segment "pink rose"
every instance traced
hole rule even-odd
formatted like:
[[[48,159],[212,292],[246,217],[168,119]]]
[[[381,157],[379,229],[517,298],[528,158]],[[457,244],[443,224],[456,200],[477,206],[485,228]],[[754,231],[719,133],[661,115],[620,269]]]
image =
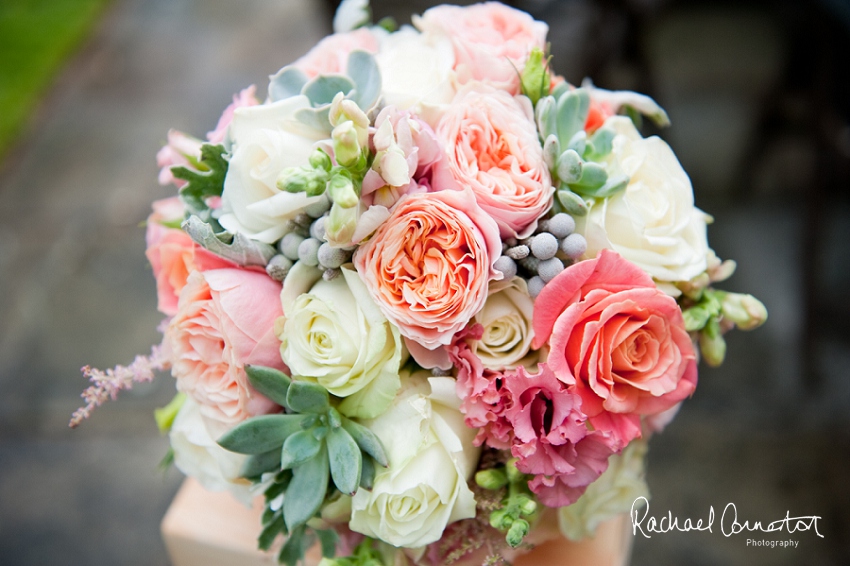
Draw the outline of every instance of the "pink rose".
[[[214,130],[207,133],[207,140],[214,145],[223,143],[225,139],[227,130],[233,117],[234,111],[238,108],[258,105],[259,101],[256,97],[256,86],[252,85],[242,90],[238,95],[233,95],[233,101],[223,112]]]
[[[170,168],[177,166],[186,166],[191,167],[191,160],[199,160],[202,141],[172,129],[167,133],[167,144],[160,149],[156,156],[157,164],[160,169],[158,180],[161,185],[173,184],[180,189],[187,183],[183,180],[174,178]]]
[[[478,90],[468,89],[461,91],[447,109],[436,130],[439,141],[446,151],[448,158],[438,163],[434,181],[435,187],[454,182],[473,191],[480,206],[494,218],[499,226],[502,237],[526,237],[534,231],[538,220],[551,206],[554,190],[533,119],[533,110],[527,97],[514,97],[503,91],[482,88],[479,84]]]
[[[283,315],[279,298],[282,286],[264,274],[240,269],[219,269],[203,272],[192,272],[180,294],[177,313],[168,324],[164,339],[173,354],[172,372],[177,382],[177,389],[186,393],[200,404],[202,416],[224,425],[234,425],[250,417],[274,411],[277,405],[251,388],[244,367],[247,363],[287,370],[280,357],[280,343],[274,333],[274,320]]]
[[[533,323],[535,335],[533,347],[549,344],[548,364],[560,381],[575,386],[582,399],[582,409],[595,429],[613,431],[621,441],[621,448],[640,435],[640,416],[657,414],[669,409],[694,392],[697,380],[697,366],[695,352],[676,301],[658,289],[649,275],[614,252],[603,250],[596,259],[579,262],[567,268],[545,287],[536,300]]]
[[[488,2],[465,7],[442,5],[429,9],[419,18],[414,17],[414,25],[426,34],[435,34],[447,37],[453,45],[456,59],[455,69],[461,82],[472,80],[484,81],[513,94],[519,93],[518,71],[522,71],[532,49],[536,47],[544,50],[548,28],[545,23],[536,21],[526,13],[495,2]]]
[[[184,217],[184,207],[178,196],[153,202],[153,212],[147,220],[147,243],[146,256],[151,265],[157,285],[158,310],[170,317],[177,313],[178,297],[192,271],[203,271],[222,268],[235,267],[235,264],[212,253],[195,243],[183,230],[163,225],[163,223],[179,223]]]
[[[333,74],[344,73],[347,67],[348,56],[352,51],[361,50],[374,54],[379,50],[379,41],[373,32],[367,28],[363,27],[349,32],[338,33],[327,36],[323,39],[305,55],[292,64],[311,78],[321,74]]]
[[[492,267],[502,250],[496,223],[476,204],[474,195],[467,190],[411,194],[403,196],[391,214],[370,240],[360,246],[354,256],[354,264],[374,299],[388,320],[398,326],[402,335],[430,350],[449,344],[452,338],[482,307],[487,298],[489,281],[501,277]]]

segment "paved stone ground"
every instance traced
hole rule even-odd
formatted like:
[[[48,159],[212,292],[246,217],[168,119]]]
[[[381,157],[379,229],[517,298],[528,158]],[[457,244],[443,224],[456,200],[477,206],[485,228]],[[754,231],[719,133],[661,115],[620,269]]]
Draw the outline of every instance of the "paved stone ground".
[[[34,128],[0,169],[0,486],[0,564],[167,565],[158,523],[179,483],[180,474],[156,469],[168,446],[155,430],[150,411],[170,400],[174,387],[168,376],[124,396],[119,403],[103,407],[77,431],[65,426],[85,385],[77,369],[87,362],[100,368],[127,362],[157,340],[154,284],[144,260],[143,230],[137,225],[148,213],[150,202],[173,192],[156,184],[155,154],[170,127],[201,135],[213,126],[232,93],[253,82],[263,90],[266,75],[303,53],[326,32],[323,5],[304,0],[117,0],[90,44],[61,77]],[[850,517],[841,504],[850,500],[846,477],[850,456],[850,382],[846,379],[850,348],[838,339],[822,343],[824,386],[819,396],[803,393],[799,327],[804,289],[796,263],[800,253],[801,216],[792,201],[766,196],[745,208],[719,204],[710,208],[698,192],[698,202],[719,218],[709,237],[720,255],[737,259],[741,267],[728,288],[749,291],[763,299],[772,313],[768,325],[754,334],[738,333],[729,343],[729,361],[720,371],[702,368],[699,389],[670,428],[652,441],[649,474],[652,515],[702,518],[734,501],[741,520],[777,520],[786,514],[821,515],[822,540],[809,533],[767,535],[757,538],[801,540],[798,550],[747,548],[744,534],[727,538],[720,533],[672,533],[635,541],[633,565],[648,564],[844,564],[850,562]],[[847,273],[846,242],[850,213],[840,208],[830,216],[830,249],[839,273]],[[687,103],[670,110],[687,123]]]

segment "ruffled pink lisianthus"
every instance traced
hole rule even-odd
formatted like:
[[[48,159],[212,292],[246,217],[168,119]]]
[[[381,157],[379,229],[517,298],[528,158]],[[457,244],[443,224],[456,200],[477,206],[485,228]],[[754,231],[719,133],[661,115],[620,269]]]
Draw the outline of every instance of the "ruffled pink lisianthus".
[[[234,263],[208,251],[194,242],[188,234],[181,229],[164,225],[163,222],[178,223],[183,219],[185,209],[178,197],[167,198],[153,202],[153,212],[147,219],[146,237],[147,245],[146,256],[151,265],[157,286],[157,307],[164,315],[171,316],[176,314],[178,306],[178,296],[185,285],[191,272],[232,267],[237,267]]]
[[[372,31],[364,26],[352,31],[333,34],[324,38],[306,54],[292,64],[311,78],[321,74],[332,74],[345,73],[347,66],[348,56],[352,51],[361,50],[374,54],[379,50],[379,40]]]
[[[474,195],[469,190],[408,194],[399,201],[390,216],[367,242],[361,245],[355,253],[354,263],[369,292],[388,320],[398,326],[402,335],[430,350],[449,344],[454,334],[463,328],[482,307],[487,298],[489,280],[500,278],[501,274],[493,269],[493,264],[501,253],[501,243],[497,226],[493,219],[477,205]]]
[[[437,164],[434,180],[435,188],[454,183],[472,190],[481,207],[497,221],[502,237],[528,237],[536,228],[538,219],[550,208],[554,191],[533,118],[533,110],[527,97],[514,97],[505,92],[479,86],[475,89],[467,88],[458,94],[441,119],[436,130],[439,141],[446,151],[447,158]]]
[[[234,425],[250,417],[275,411],[277,405],[254,390],[249,383],[244,367],[249,364],[266,366],[288,371],[279,354],[280,343],[274,334],[274,322],[283,315],[279,299],[281,285],[265,274],[241,269],[217,269],[204,272],[192,272],[180,294],[177,312],[166,328],[164,342],[170,350],[172,358],[172,372],[177,382],[177,389],[186,393],[199,403],[203,416],[223,425]]]
[[[547,363],[560,381],[575,386],[582,399],[582,408],[595,429],[613,431],[623,447],[640,433],[640,417],[658,414],[671,408],[693,393],[697,382],[697,367],[695,351],[676,300],[657,289],[649,275],[614,252],[603,250],[596,259],[579,262],[567,268],[545,287],[536,300],[533,324],[535,333],[534,348],[548,343],[550,350]]]
[[[465,7],[442,5],[426,10],[421,17],[414,17],[414,25],[426,34],[434,34],[448,38],[454,47],[456,60],[455,69],[461,82],[472,80],[482,81],[514,94],[519,93],[519,76],[533,48],[544,49],[548,27],[545,23],[537,21],[526,13],[506,6],[497,2],[488,2]]]

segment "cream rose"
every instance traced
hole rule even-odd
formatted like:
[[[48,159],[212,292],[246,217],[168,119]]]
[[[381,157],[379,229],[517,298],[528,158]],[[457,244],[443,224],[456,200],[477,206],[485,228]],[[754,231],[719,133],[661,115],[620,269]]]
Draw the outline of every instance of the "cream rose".
[[[276,182],[281,171],[287,167],[307,165],[315,142],[327,138],[327,134],[309,127],[295,119],[295,114],[299,109],[311,107],[309,101],[303,94],[277,102],[235,109],[230,129],[233,148],[222,194],[222,215],[219,220],[222,227],[233,233],[240,232],[255,240],[270,243],[280,239],[286,231],[286,222],[308,205],[321,200],[323,196],[307,197],[305,193],[288,193],[277,188]]]
[[[409,26],[405,26],[397,32],[389,35],[383,39],[380,52],[375,57],[381,72],[383,96],[386,104],[395,106],[401,110],[411,109],[415,111],[433,126],[440,115],[440,107],[451,103],[456,91],[454,65],[455,59],[452,44],[447,38],[438,36],[424,36]]]
[[[299,262],[294,266],[285,282],[281,297],[285,317],[280,319],[276,329],[282,356],[293,375],[314,380],[336,396],[344,398],[338,409],[346,415],[364,418],[375,418],[391,403],[400,385],[398,371],[406,356],[398,329],[388,322],[372,299],[356,272],[343,266],[341,276],[329,281],[322,280],[320,271]]]
[[[706,230],[707,215],[695,207],[691,182],[667,143],[657,137],[643,138],[628,117],[615,116],[607,119],[603,127],[616,131],[611,154],[604,160],[609,175],[624,174],[631,178],[626,189],[609,198],[594,203],[586,216],[577,218],[577,231],[585,236],[588,244],[585,258],[594,258],[601,249],[611,249],[640,267],[658,281],[668,282],[689,280],[706,270],[708,250]]]
[[[224,449],[214,441],[226,431],[226,427],[222,428],[221,424],[206,419],[201,415],[200,405],[188,396],[176,416],[169,435],[176,467],[186,475],[193,478],[210,491],[229,491],[246,505],[250,505],[253,496],[250,489],[251,482],[240,477],[242,467],[247,457]]]
[[[610,457],[607,470],[595,481],[589,485],[584,494],[574,504],[558,509],[558,523],[563,536],[572,540],[580,540],[594,535],[597,528],[601,523],[618,515],[629,512],[635,500],[640,497],[649,498],[649,490],[644,478],[645,458],[647,450],[647,441],[640,439],[631,442],[621,453]]]
[[[483,326],[482,339],[471,342],[471,347],[482,363],[483,367],[494,370],[511,369],[520,364],[530,351],[533,334],[532,326],[534,303],[528,292],[526,282],[518,276],[510,280],[494,281],[490,283],[488,297],[482,310],[472,319]]]
[[[404,376],[402,391],[383,415],[365,424],[380,438],[389,458],[389,467],[378,472],[371,492],[361,489],[353,496],[350,529],[399,547],[420,547],[439,540],[448,523],[475,516],[475,499],[467,484],[477,465],[480,450],[473,445],[475,430],[466,426],[459,410],[460,400],[456,397],[454,380],[450,378],[431,378],[428,371],[420,371],[408,378]]]

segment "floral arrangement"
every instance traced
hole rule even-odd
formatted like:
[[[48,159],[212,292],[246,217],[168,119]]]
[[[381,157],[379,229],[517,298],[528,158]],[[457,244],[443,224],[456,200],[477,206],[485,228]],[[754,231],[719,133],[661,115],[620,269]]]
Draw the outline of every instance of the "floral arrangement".
[[[735,264],[718,260],[706,242],[708,215],[695,207],[691,183],[666,142],[639,133],[642,115],[663,127],[667,114],[647,96],[572,85],[553,73],[545,50],[547,25],[499,3],[433,7],[396,32],[388,21],[371,26],[368,4],[347,0],[336,15],[335,33],[272,77],[263,102],[252,85],[235,97],[205,141],[172,130],[159,154],[160,182],[178,187],[178,196],[155,202],[147,224],[147,257],[154,271],[164,338],[151,354],[106,372],[83,368],[92,383],[71,423],[75,427],[106,399],[169,368],[179,393],[155,418],[170,438],[172,462],[211,490],[229,490],[246,502],[261,493],[266,498],[259,547],[276,550],[281,563],[296,564],[317,540],[323,548],[323,566],[402,564],[500,563],[540,541],[538,524],[556,521],[565,537],[579,540],[646,492],[643,469],[648,437],[664,428],[696,387],[698,353],[712,366],[723,362],[726,330],[759,326],[768,314],[755,298],[712,287],[732,274]]]

